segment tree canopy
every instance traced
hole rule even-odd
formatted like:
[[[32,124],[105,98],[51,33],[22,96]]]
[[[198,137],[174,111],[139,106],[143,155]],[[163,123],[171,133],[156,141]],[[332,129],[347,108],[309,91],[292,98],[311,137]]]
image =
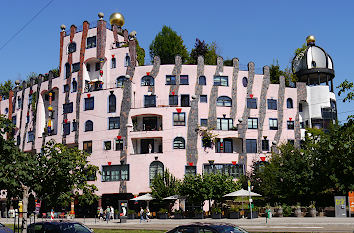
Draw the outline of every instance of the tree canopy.
[[[219,56],[216,51],[217,50],[217,46],[215,42],[212,42],[209,46],[204,40],[202,41],[196,37],[196,41],[194,47],[191,51],[190,55],[187,62],[189,64],[197,64],[198,62],[198,57],[203,55],[204,59],[204,63],[208,65],[216,65],[217,61],[217,57]]]
[[[0,83],[0,96],[2,96],[2,97],[7,99],[8,97],[9,99],[9,91],[13,89],[14,87],[14,85],[11,80],[8,80],[3,83]]]
[[[149,50],[150,48],[150,54],[152,61],[155,56],[159,56],[161,60],[161,64],[175,64],[175,55],[180,55],[182,59],[182,63],[186,61],[188,57],[188,52],[186,47],[181,36],[177,35],[177,33],[170,27],[163,25],[161,32],[158,33],[150,45]]]
[[[163,174],[157,174],[157,175],[153,180],[151,186],[152,194],[156,199],[160,201],[164,198],[170,196],[175,195],[179,192],[178,191],[180,184],[180,180],[179,180],[172,175],[168,170],[165,170]]]

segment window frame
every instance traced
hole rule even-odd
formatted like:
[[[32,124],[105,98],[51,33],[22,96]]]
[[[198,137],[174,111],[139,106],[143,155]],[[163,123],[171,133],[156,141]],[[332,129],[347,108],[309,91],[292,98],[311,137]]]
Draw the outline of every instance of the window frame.
[[[185,168],[185,175],[196,175],[197,173],[197,167],[193,165],[194,166],[186,165]]]
[[[84,102],[84,111],[94,110],[94,98],[93,96],[89,98],[83,98],[85,99]]]
[[[67,50],[67,54],[70,54],[76,52],[76,47],[77,47],[75,42],[72,42],[68,44]]]
[[[216,86],[227,86],[225,87],[229,86],[228,77],[229,76],[215,75],[213,79],[213,85]]]
[[[269,130],[278,130],[279,126],[278,123],[278,119],[276,118],[269,118]],[[274,122],[275,121],[276,122],[276,126],[273,125],[275,125]]]
[[[205,127],[209,126],[208,125],[208,119],[206,118],[201,118],[200,121],[200,126]],[[203,122],[204,120],[204,124]]]
[[[114,142],[115,150],[116,151],[122,151],[124,147],[124,143],[123,139],[118,139],[116,138]]]
[[[270,151],[269,148],[270,150],[269,141],[268,139],[267,139],[263,139],[262,142],[262,151]]]
[[[110,150],[112,150],[112,141],[111,140],[107,140],[103,142],[103,147],[105,151]]]
[[[115,69],[116,67],[116,59],[114,56],[111,60],[111,69]]]
[[[85,125],[84,131],[87,132],[93,131],[93,121],[89,120],[86,121],[84,127]]]
[[[87,140],[89,141],[83,141],[83,151],[85,151],[87,153],[92,154],[93,143],[92,140]],[[86,149],[85,147],[86,145]]]
[[[186,149],[185,140],[183,137],[175,137],[173,141],[173,149]]]
[[[198,77],[198,85],[204,85],[202,86],[207,85],[206,80],[206,76],[204,75],[202,75]]]
[[[104,182],[108,182],[125,181],[129,181],[130,177],[130,171],[129,164],[121,164],[119,165],[102,165],[102,174],[101,181]],[[127,178],[123,178],[123,175],[122,173],[123,171],[127,173],[124,176]],[[112,173],[113,172],[117,172],[117,174],[113,176]],[[107,175],[107,172],[109,172],[109,175]],[[112,177],[116,177],[117,178],[112,178]],[[115,169],[117,170],[112,170]],[[110,177],[109,179],[107,178]]]
[[[249,117],[247,122],[248,124],[248,129],[258,129],[258,118],[250,117]]]
[[[232,107],[232,99],[230,97],[226,96],[219,96],[216,101],[216,106],[221,107]]]
[[[32,131],[28,131],[27,134],[27,142],[34,142],[34,132]]]
[[[257,153],[258,146],[257,145],[257,139],[246,139],[246,153]]]
[[[293,109],[294,105],[293,104],[293,99],[291,98],[287,98],[287,109]]]
[[[177,112],[173,112],[173,126],[186,126],[186,113],[184,112],[179,113]],[[175,121],[175,116],[177,116],[178,120],[179,121]],[[183,117],[183,121],[179,118],[181,118],[182,115]]]
[[[176,85],[176,75],[166,75],[166,80],[165,85]]]
[[[63,104],[63,114],[66,114],[73,113],[73,102],[69,102],[71,103],[67,103]]]
[[[277,110],[277,100],[273,99],[267,99],[268,110]]]
[[[80,70],[80,62],[77,62],[72,64],[72,69],[71,73],[79,72]]]
[[[154,83],[154,79],[153,77],[149,75],[146,75],[142,77],[141,80],[141,86],[154,86],[155,82]]]
[[[117,77],[116,80],[116,87],[119,88],[123,88],[124,86],[124,82],[127,80],[126,76],[120,75],[122,76]]]
[[[169,95],[169,106],[178,106],[178,95]],[[171,103],[172,101],[172,105]],[[177,104],[174,104],[175,103]]]
[[[71,130],[70,132],[70,124],[71,126],[70,122],[66,122],[68,123],[63,123],[63,135],[65,135],[65,136],[70,134]]]
[[[257,109],[257,102],[258,102],[256,98],[247,98],[246,102],[248,110],[249,109]]]
[[[181,107],[190,107],[190,95],[188,94],[181,94],[180,96],[181,100],[180,103]],[[188,103],[186,103],[186,101],[184,100],[188,99]]]
[[[207,103],[208,102],[207,99],[207,95],[200,95],[199,98],[200,96],[199,101],[201,103]]]
[[[108,128],[109,130],[120,129],[120,117],[109,117],[108,120]],[[111,127],[112,126],[114,127]]]
[[[144,95],[144,107],[147,108],[152,107],[156,107],[156,95]]]
[[[287,129],[290,130],[294,130],[295,126],[295,121],[292,121],[288,120],[287,123]]]
[[[183,85],[189,85],[189,76],[187,75],[180,75],[180,83],[178,84]],[[182,81],[183,79],[183,83]]]
[[[86,49],[95,48],[97,45],[97,37],[95,36],[90,36],[92,37],[87,37],[86,40]]]
[[[217,130],[221,130],[226,131],[231,130],[233,127],[233,119],[231,118],[217,118]],[[225,128],[222,126],[224,126],[227,125],[227,129],[223,129]],[[225,122],[226,120],[227,124],[224,123],[223,125],[223,122],[224,120]]]
[[[116,112],[116,97],[113,93],[113,91],[112,91],[109,96],[108,99],[108,113],[112,113]]]
[[[234,145],[233,145],[234,143],[232,138],[223,138],[221,143],[221,140],[222,139],[217,139],[215,145],[215,153],[233,153]],[[226,150],[226,148],[230,148],[225,146],[226,143],[231,143],[231,149],[232,150]],[[223,144],[223,150],[221,150],[221,144],[222,142]]]

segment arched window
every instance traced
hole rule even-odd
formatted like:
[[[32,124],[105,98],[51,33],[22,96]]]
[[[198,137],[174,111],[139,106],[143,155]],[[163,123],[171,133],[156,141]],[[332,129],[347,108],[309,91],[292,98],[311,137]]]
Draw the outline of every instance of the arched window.
[[[142,76],[141,82],[141,86],[154,86],[154,78],[151,76],[144,76],[143,78]]]
[[[159,174],[161,174],[162,175],[164,171],[164,166],[162,162],[158,161],[154,161],[150,164],[149,171],[149,176],[150,184],[151,184],[154,178]]]
[[[293,100],[290,98],[288,98],[287,101],[287,107],[288,109],[292,109],[293,107]]]
[[[116,97],[113,93],[113,90],[109,96],[109,113],[116,112]]]
[[[198,84],[201,85],[206,85],[206,77],[204,76],[200,76],[198,79]]]
[[[112,58],[111,61],[111,69],[117,68],[116,67],[116,58]]]
[[[77,90],[77,82],[74,77],[72,84],[72,92],[76,92]]]
[[[65,65],[65,77],[68,78],[70,77],[70,65],[71,64],[67,63]]]
[[[68,46],[68,53],[72,53],[76,51],[76,43],[75,42],[71,42]]]
[[[116,87],[120,87],[119,88],[123,87],[124,83],[124,82],[126,79],[126,77],[125,76],[121,76],[117,78],[116,83]]]
[[[173,148],[176,149],[185,149],[185,139],[182,137],[176,137],[174,140],[173,144]]]
[[[247,87],[248,83],[248,81],[247,77],[243,77],[242,82],[243,86],[246,87]]]
[[[130,66],[130,61],[131,63],[130,57],[128,53],[126,53],[125,60],[124,64],[126,68],[127,67]]]
[[[85,132],[89,131],[93,131],[93,122],[90,120],[89,120],[85,122]]]
[[[225,96],[221,96],[217,98],[217,106],[221,106],[230,107],[232,106],[232,101],[230,97]]]

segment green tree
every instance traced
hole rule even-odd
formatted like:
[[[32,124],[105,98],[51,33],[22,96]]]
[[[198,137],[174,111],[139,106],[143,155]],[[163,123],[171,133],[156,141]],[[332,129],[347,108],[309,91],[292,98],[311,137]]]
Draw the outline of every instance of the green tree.
[[[155,56],[159,56],[161,60],[161,64],[175,64],[175,55],[180,55],[182,59],[182,63],[186,61],[188,57],[188,52],[186,47],[181,36],[177,35],[177,33],[169,27],[164,25],[162,28],[161,32],[158,33],[155,38],[150,45],[149,50],[150,48],[150,55],[152,60]]]
[[[196,40],[194,48],[192,49],[187,63],[190,64],[197,64],[198,62],[198,57],[203,55],[204,59],[204,63],[208,65],[216,65],[218,55],[216,51],[217,50],[217,46],[215,42],[212,42],[209,46],[204,40],[202,41],[197,38],[196,39]]]
[[[141,47],[140,46],[138,40],[136,40],[136,47],[137,59],[139,66],[143,66],[145,61],[145,50]]]
[[[9,91],[13,89],[14,87],[14,86],[11,80],[9,80],[5,81],[6,82],[0,84],[0,96],[2,96],[4,98],[8,99],[9,97]]]
[[[163,174],[158,174],[153,180],[151,184],[152,195],[158,200],[161,201],[166,197],[170,196],[175,195],[178,193],[178,189],[181,181],[176,178],[166,169]]]
[[[194,175],[186,175],[183,180],[181,184],[179,189],[179,193],[181,196],[185,196],[191,202],[200,206],[202,206],[204,202],[204,201],[209,199],[210,187],[206,182],[204,182],[202,175],[198,174]]]

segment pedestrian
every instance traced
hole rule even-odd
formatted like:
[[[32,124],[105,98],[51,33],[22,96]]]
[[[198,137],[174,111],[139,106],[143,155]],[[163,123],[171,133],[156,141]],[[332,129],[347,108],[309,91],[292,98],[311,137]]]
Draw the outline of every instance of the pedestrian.
[[[102,207],[100,207],[99,210],[99,220],[103,219],[102,220],[105,218],[104,217],[104,212]]]
[[[141,206],[140,213],[140,223],[143,221],[145,221],[144,216],[144,210]]]
[[[54,206],[51,210],[51,220],[54,220]]]
[[[114,219],[114,210],[113,206],[110,206],[110,209],[111,219]]]
[[[106,218],[107,224],[110,219],[110,208],[111,207],[107,206],[106,211]]]
[[[149,220],[150,215],[150,211],[148,207],[146,209],[146,221],[149,222],[150,218]]]

